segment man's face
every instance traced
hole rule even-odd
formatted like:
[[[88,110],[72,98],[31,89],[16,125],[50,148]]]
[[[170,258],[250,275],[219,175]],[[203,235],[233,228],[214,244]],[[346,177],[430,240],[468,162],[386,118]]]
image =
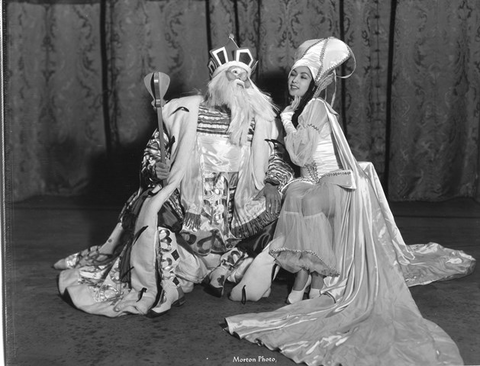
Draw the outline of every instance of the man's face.
[[[248,78],[248,74],[247,70],[246,70],[241,67],[237,66],[233,66],[229,68],[228,68],[226,72],[227,79],[234,82],[238,85],[243,87],[248,88],[250,87],[250,83]]]

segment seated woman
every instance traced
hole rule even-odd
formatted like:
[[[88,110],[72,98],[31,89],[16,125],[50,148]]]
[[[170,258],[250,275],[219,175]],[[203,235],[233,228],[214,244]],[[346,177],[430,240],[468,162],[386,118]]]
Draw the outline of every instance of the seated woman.
[[[300,167],[302,177],[291,182],[286,189],[284,201],[273,240],[262,254],[254,261],[242,280],[232,291],[231,298],[237,300],[240,289],[244,300],[258,300],[257,294],[268,293],[271,277],[264,275],[271,272],[275,263],[296,275],[292,291],[287,298],[289,305],[268,313],[243,314],[226,318],[229,332],[282,353],[298,363],[303,362],[309,365],[462,365],[462,359],[455,344],[447,334],[435,324],[422,317],[408,289],[410,286],[467,275],[473,271],[476,260],[462,252],[447,249],[435,243],[407,246],[400,235],[372,164],[357,162],[351,152],[331,105],[322,98],[328,85],[335,81],[335,69],[353,56],[350,48],[341,40],[331,37],[324,39],[310,40],[301,45],[288,79],[288,89],[294,101],[280,114],[287,134],[285,142],[292,161]],[[304,293],[311,280],[309,299],[303,301]]]

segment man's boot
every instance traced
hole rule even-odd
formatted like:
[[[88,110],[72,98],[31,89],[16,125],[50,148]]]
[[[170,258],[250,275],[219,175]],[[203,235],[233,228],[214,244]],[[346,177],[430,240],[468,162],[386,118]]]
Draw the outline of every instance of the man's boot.
[[[270,294],[272,282],[278,273],[279,268],[274,259],[269,253],[269,245],[267,245],[261,253],[257,255],[245,272],[245,274],[241,280],[232,290],[229,295],[229,299],[233,301],[239,301],[243,302],[250,301],[257,301],[263,297],[268,297]]]
[[[185,297],[179,281],[175,274],[175,269],[177,266],[179,261],[179,257],[175,235],[167,229],[163,228],[159,228],[158,231],[157,260],[158,272],[160,279],[161,289],[157,305],[147,313],[147,317],[156,317],[164,314],[170,310],[172,306],[182,306],[185,302]]]
[[[206,291],[210,294],[217,297],[222,297],[224,292],[224,285],[227,279],[244,257],[246,254],[236,248],[235,248],[223,254],[220,259],[220,265],[213,269],[210,273],[205,279],[203,283],[204,283]]]

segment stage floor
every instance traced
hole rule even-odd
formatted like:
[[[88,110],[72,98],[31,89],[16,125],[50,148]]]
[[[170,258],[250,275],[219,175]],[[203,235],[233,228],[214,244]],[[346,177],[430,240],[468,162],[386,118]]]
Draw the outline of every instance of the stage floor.
[[[115,225],[121,207],[117,203],[49,197],[40,197],[9,206],[7,220],[5,270],[6,295],[4,299],[7,311],[6,328],[7,366],[104,365],[148,366],[153,365],[236,365],[235,358],[274,358],[276,365],[295,365],[281,354],[236,338],[222,330],[224,317],[241,313],[270,311],[283,305],[288,292],[286,279],[274,281],[271,296],[254,303],[243,304],[228,300],[226,296],[220,299],[206,294],[201,285],[197,285],[192,293],[187,294],[185,305],[155,319],[138,316],[126,316],[114,319],[86,314],[72,307],[57,294],[57,272],[51,266],[57,260],[91,245],[103,243]],[[438,203],[414,202],[391,203],[391,207],[406,244],[436,242],[453,249],[460,249],[476,258],[480,259],[480,205],[469,199],[459,199]],[[457,344],[466,365],[480,365],[480,268],[472,274],[464,278],[411,288],[412,294],[423,316],[437,324],[447,332]]]

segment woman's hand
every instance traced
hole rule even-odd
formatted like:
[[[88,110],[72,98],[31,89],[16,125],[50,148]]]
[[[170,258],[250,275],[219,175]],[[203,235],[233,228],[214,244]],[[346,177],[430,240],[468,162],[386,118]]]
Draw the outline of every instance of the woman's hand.
[[[155,163],[155,171],[156,177],[160,180],[164,180],[168,178],[170,170],[170,163],[168,160],[164,163],[160,162]]]
[[[289,135],[295,132],[296,130],[292,122],[292,118],[294,113],[294,110],[291,105],[289,105],[281,112],[280,116],[286,133]]]
[[[280,115],[282,122],[284,126],[290,122],[292,121],[292,119],[294,112],[293,108],[289,105],[282,111]]]

